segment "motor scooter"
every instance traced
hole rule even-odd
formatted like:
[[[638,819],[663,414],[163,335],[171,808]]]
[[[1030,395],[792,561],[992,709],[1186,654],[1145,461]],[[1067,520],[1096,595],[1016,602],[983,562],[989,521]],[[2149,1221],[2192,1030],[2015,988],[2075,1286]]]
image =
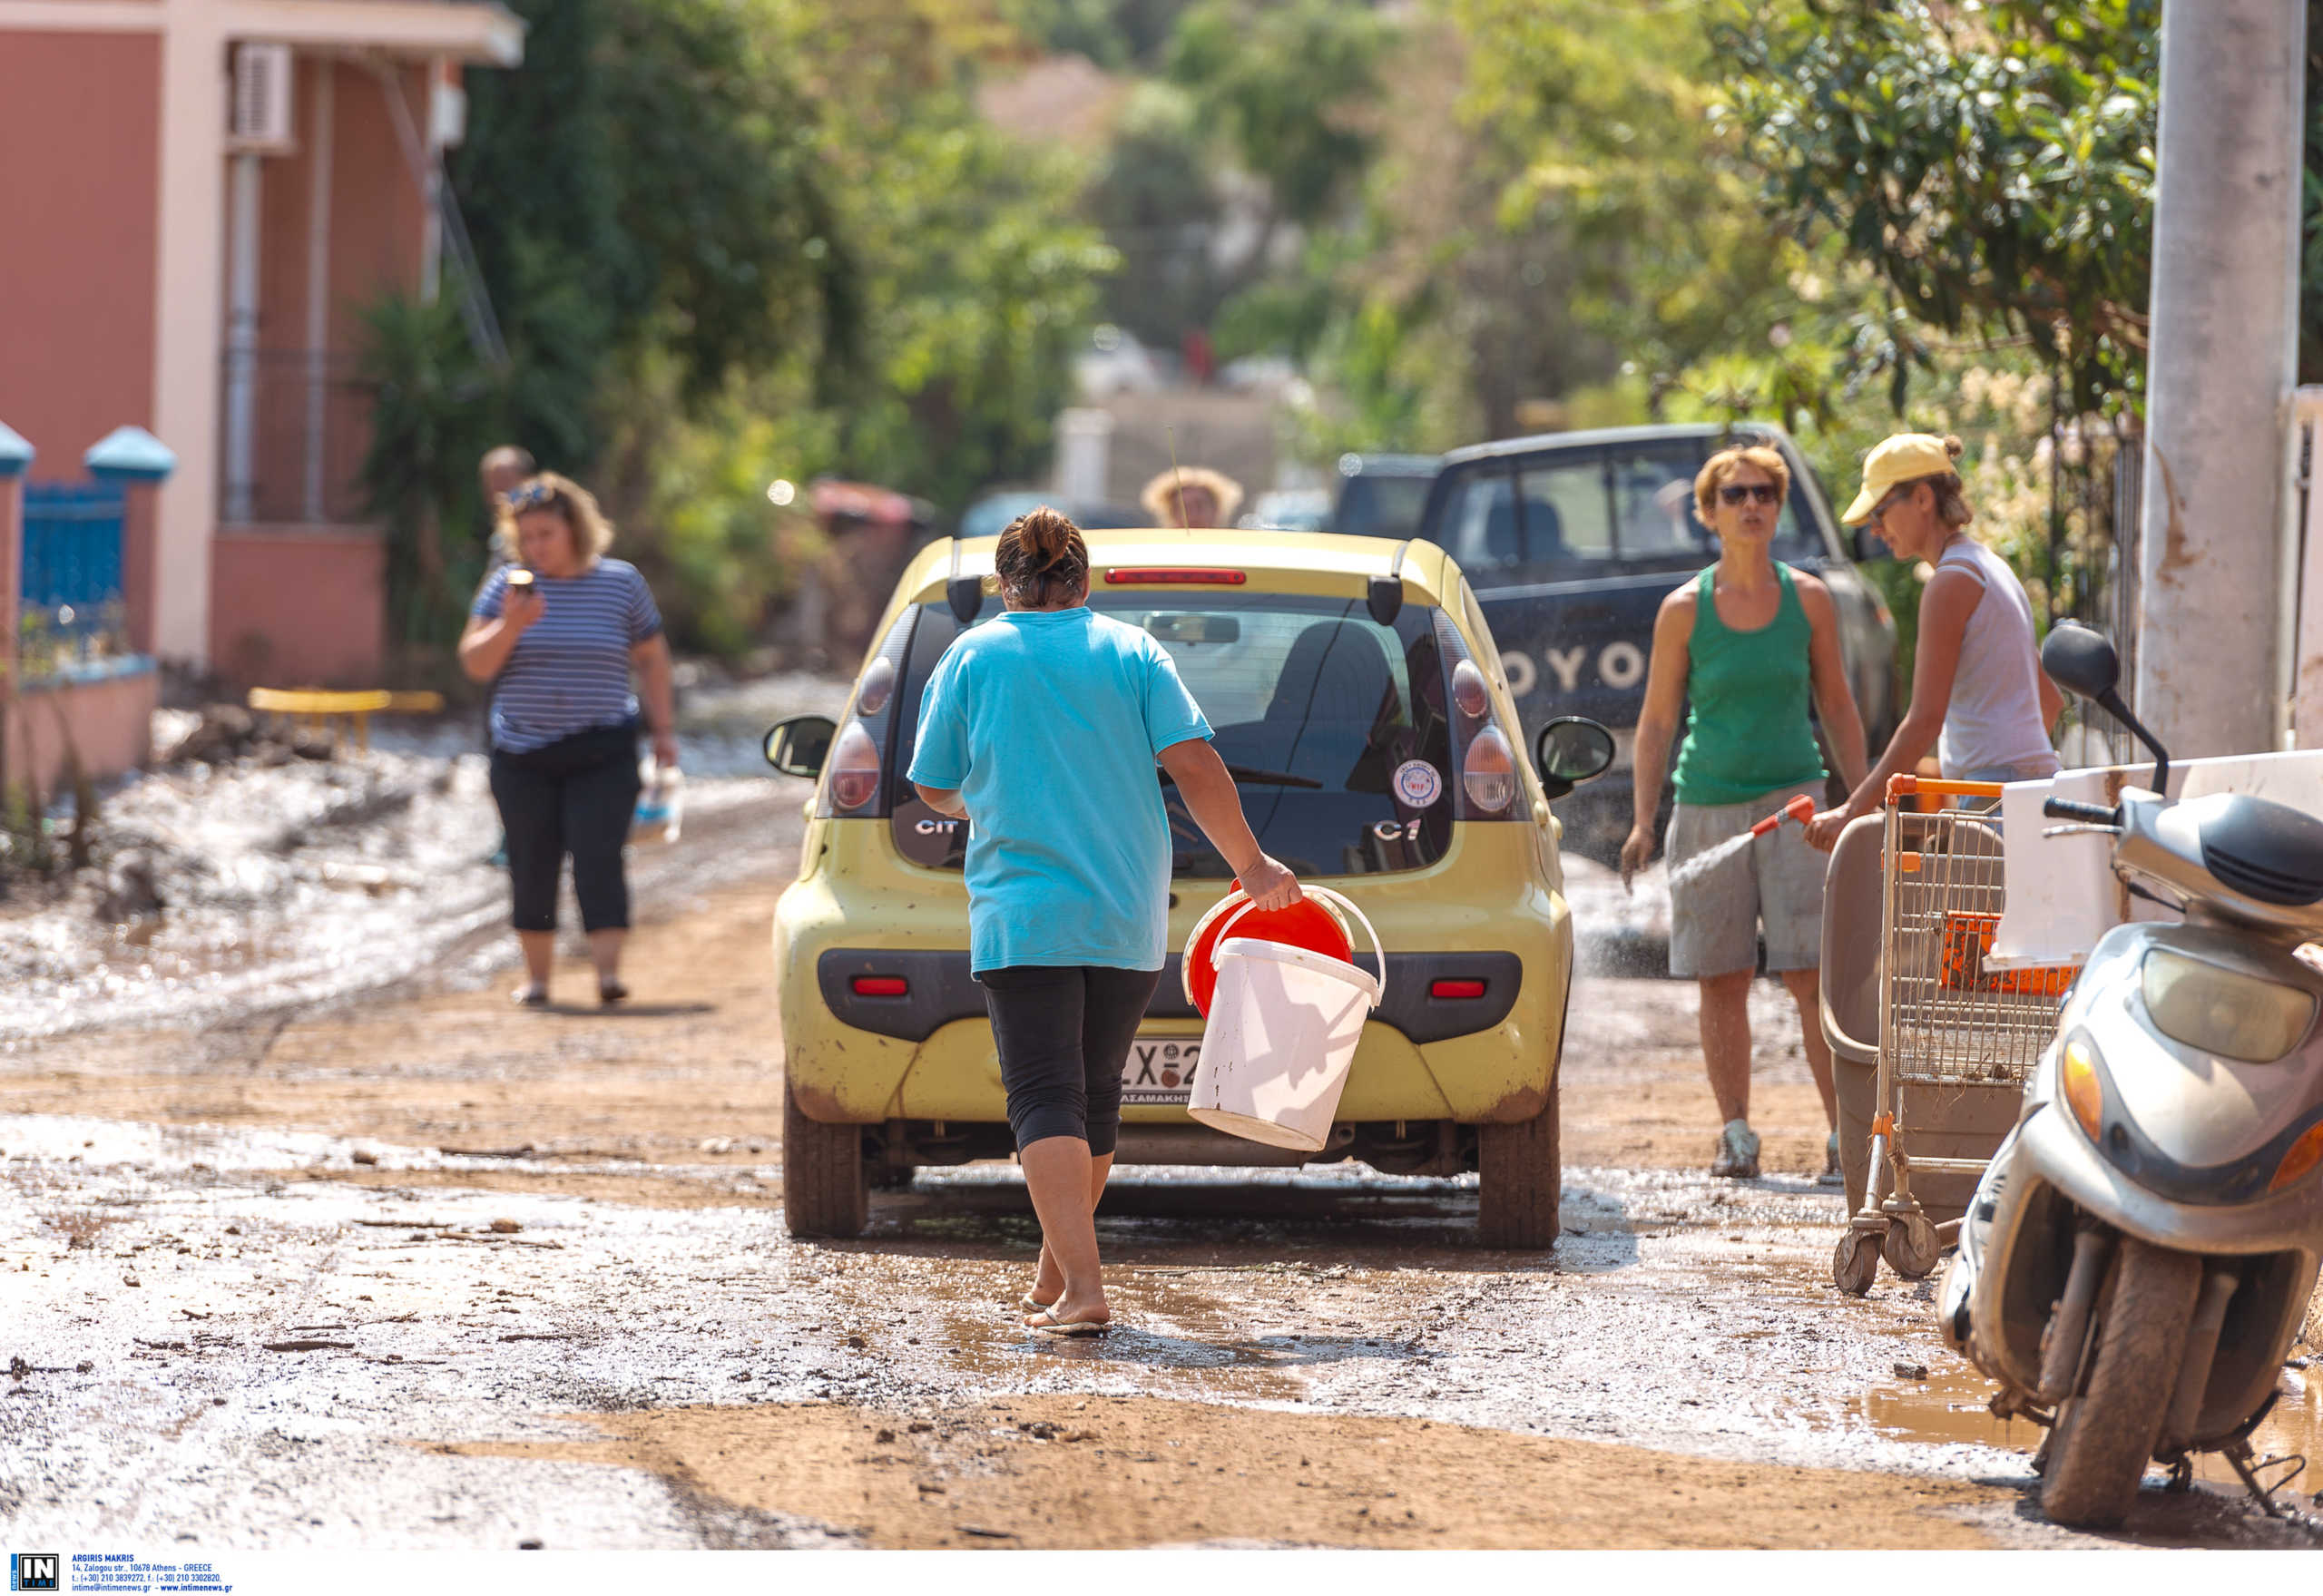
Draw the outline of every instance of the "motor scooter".
[[[2112,712],[2157,759],[2151,790],[2125,788],[2114,808],[2050,798],[2044,812],[2071,824],[2044,834],[2110,834],[2113,871],[2135,894],[2182,910],[2182,921],[2122,924],[2103,935],[2062,1003],[2056,1034],[2027,1083],[2020,1117],[1976,1187],[1938,1302],[1945,1339],[2002,1385],[1992,1410],[2047,1426],[2035,1462],[2044,1512],[2060,1524],[2109,1528],[2126,1516],[2151,1460],[2170,1465],[2174,1488],[2191,1486],[2194,1453],[2220,1452],[2267,1512],[2289,1475],[2264,1483],[2249,1439],[2276,1401],[2282,1366],[2301,1327],[2323,1255],[2323,975],[2296,951],[2323,934],[2323,819],[2240,793],[2168,799],[2169,754],[2119,699],[2116,652],[2096,632],[2060,623],[2041,651],[2051,679]]]

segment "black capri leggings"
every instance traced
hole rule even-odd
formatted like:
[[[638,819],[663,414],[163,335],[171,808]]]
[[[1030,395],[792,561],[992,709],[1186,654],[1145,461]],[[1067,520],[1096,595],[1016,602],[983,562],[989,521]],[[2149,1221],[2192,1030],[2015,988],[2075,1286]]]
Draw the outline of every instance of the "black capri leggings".
[[[641,788],[634,726],[619,726],[575,734],[536,750],[515,753],[495,748],[490,758],[490,786],[506,833],[506,850],[513,891],[513,925],[519,933],[555,930],[557,889],[564,858],[569,852],[583,926],[589,931],[628,927],[630,907],[622,857]]]
[[[1111,1155],[1117,1146],[1123,1070],[1132,1041],[1162,973],[1096,966],[1009,966],[980,974],[996,1043],[1010,1123],[1019,1150],[1037,1141],[1062,1136],[1084,1139],[1094,1156]]]

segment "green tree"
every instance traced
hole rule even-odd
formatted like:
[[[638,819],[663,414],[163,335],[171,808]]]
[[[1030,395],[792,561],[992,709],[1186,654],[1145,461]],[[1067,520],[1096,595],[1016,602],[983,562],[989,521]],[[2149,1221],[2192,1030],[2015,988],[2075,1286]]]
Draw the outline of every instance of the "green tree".
[[[1713,28],[1721,55],[1733,64],[1714,115],[1767,175],[1768,209],[1804,240],[1828,230],[1879,276],[1897,308],[1941,333],[2026,337],[2060,367],[2077,408],[2098,410],[2138,391],[2142,377],[2149,288],[2160,0],[2100,0],[2067,10],[2029,0],[1939,9],[1919,0],[1746,0]],[[1891,381],[1900,408],[1909,366],[1899,361]]]

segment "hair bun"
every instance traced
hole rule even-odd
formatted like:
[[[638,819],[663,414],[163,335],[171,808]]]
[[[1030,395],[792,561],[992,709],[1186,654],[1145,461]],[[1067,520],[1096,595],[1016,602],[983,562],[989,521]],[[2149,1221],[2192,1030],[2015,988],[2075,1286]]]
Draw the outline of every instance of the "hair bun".
[[[1943,438],[1943,446],[1948,457],[1955,460],[1960,459],[1964,453],[1964,446],[1960,438],[1955,436],[1947,434]]]

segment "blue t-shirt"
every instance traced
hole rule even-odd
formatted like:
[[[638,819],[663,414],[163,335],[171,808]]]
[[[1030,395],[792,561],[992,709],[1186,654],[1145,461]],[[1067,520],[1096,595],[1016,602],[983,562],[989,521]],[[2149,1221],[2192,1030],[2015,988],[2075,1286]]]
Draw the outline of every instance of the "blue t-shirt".
[[[641,573],[627,562],[603,557],[577,577],[534,577],[544,602],[541,615],[518,641],[492,685],[491,731],[494,747],[513,753],[530,752],[574,734],[633,722],[640,710],[632,687],[632,649],[662,631],[662,618]],[[505,606],[510,566],[503,563],[485,580],[472,605],[472,616],[497,620]]]
[[[925,692],[911,781],[962,793],[971,826],[965,860],[974,972],[1019,965],[1092,965],[1150,971],[1162,968],[1172,849],[1154,757],[1177,742],[1211,737],[1211,729],[1162,647],[1144,631],[1081,608],[1048,612],[1009,612],[957,639],[939,663]]]

